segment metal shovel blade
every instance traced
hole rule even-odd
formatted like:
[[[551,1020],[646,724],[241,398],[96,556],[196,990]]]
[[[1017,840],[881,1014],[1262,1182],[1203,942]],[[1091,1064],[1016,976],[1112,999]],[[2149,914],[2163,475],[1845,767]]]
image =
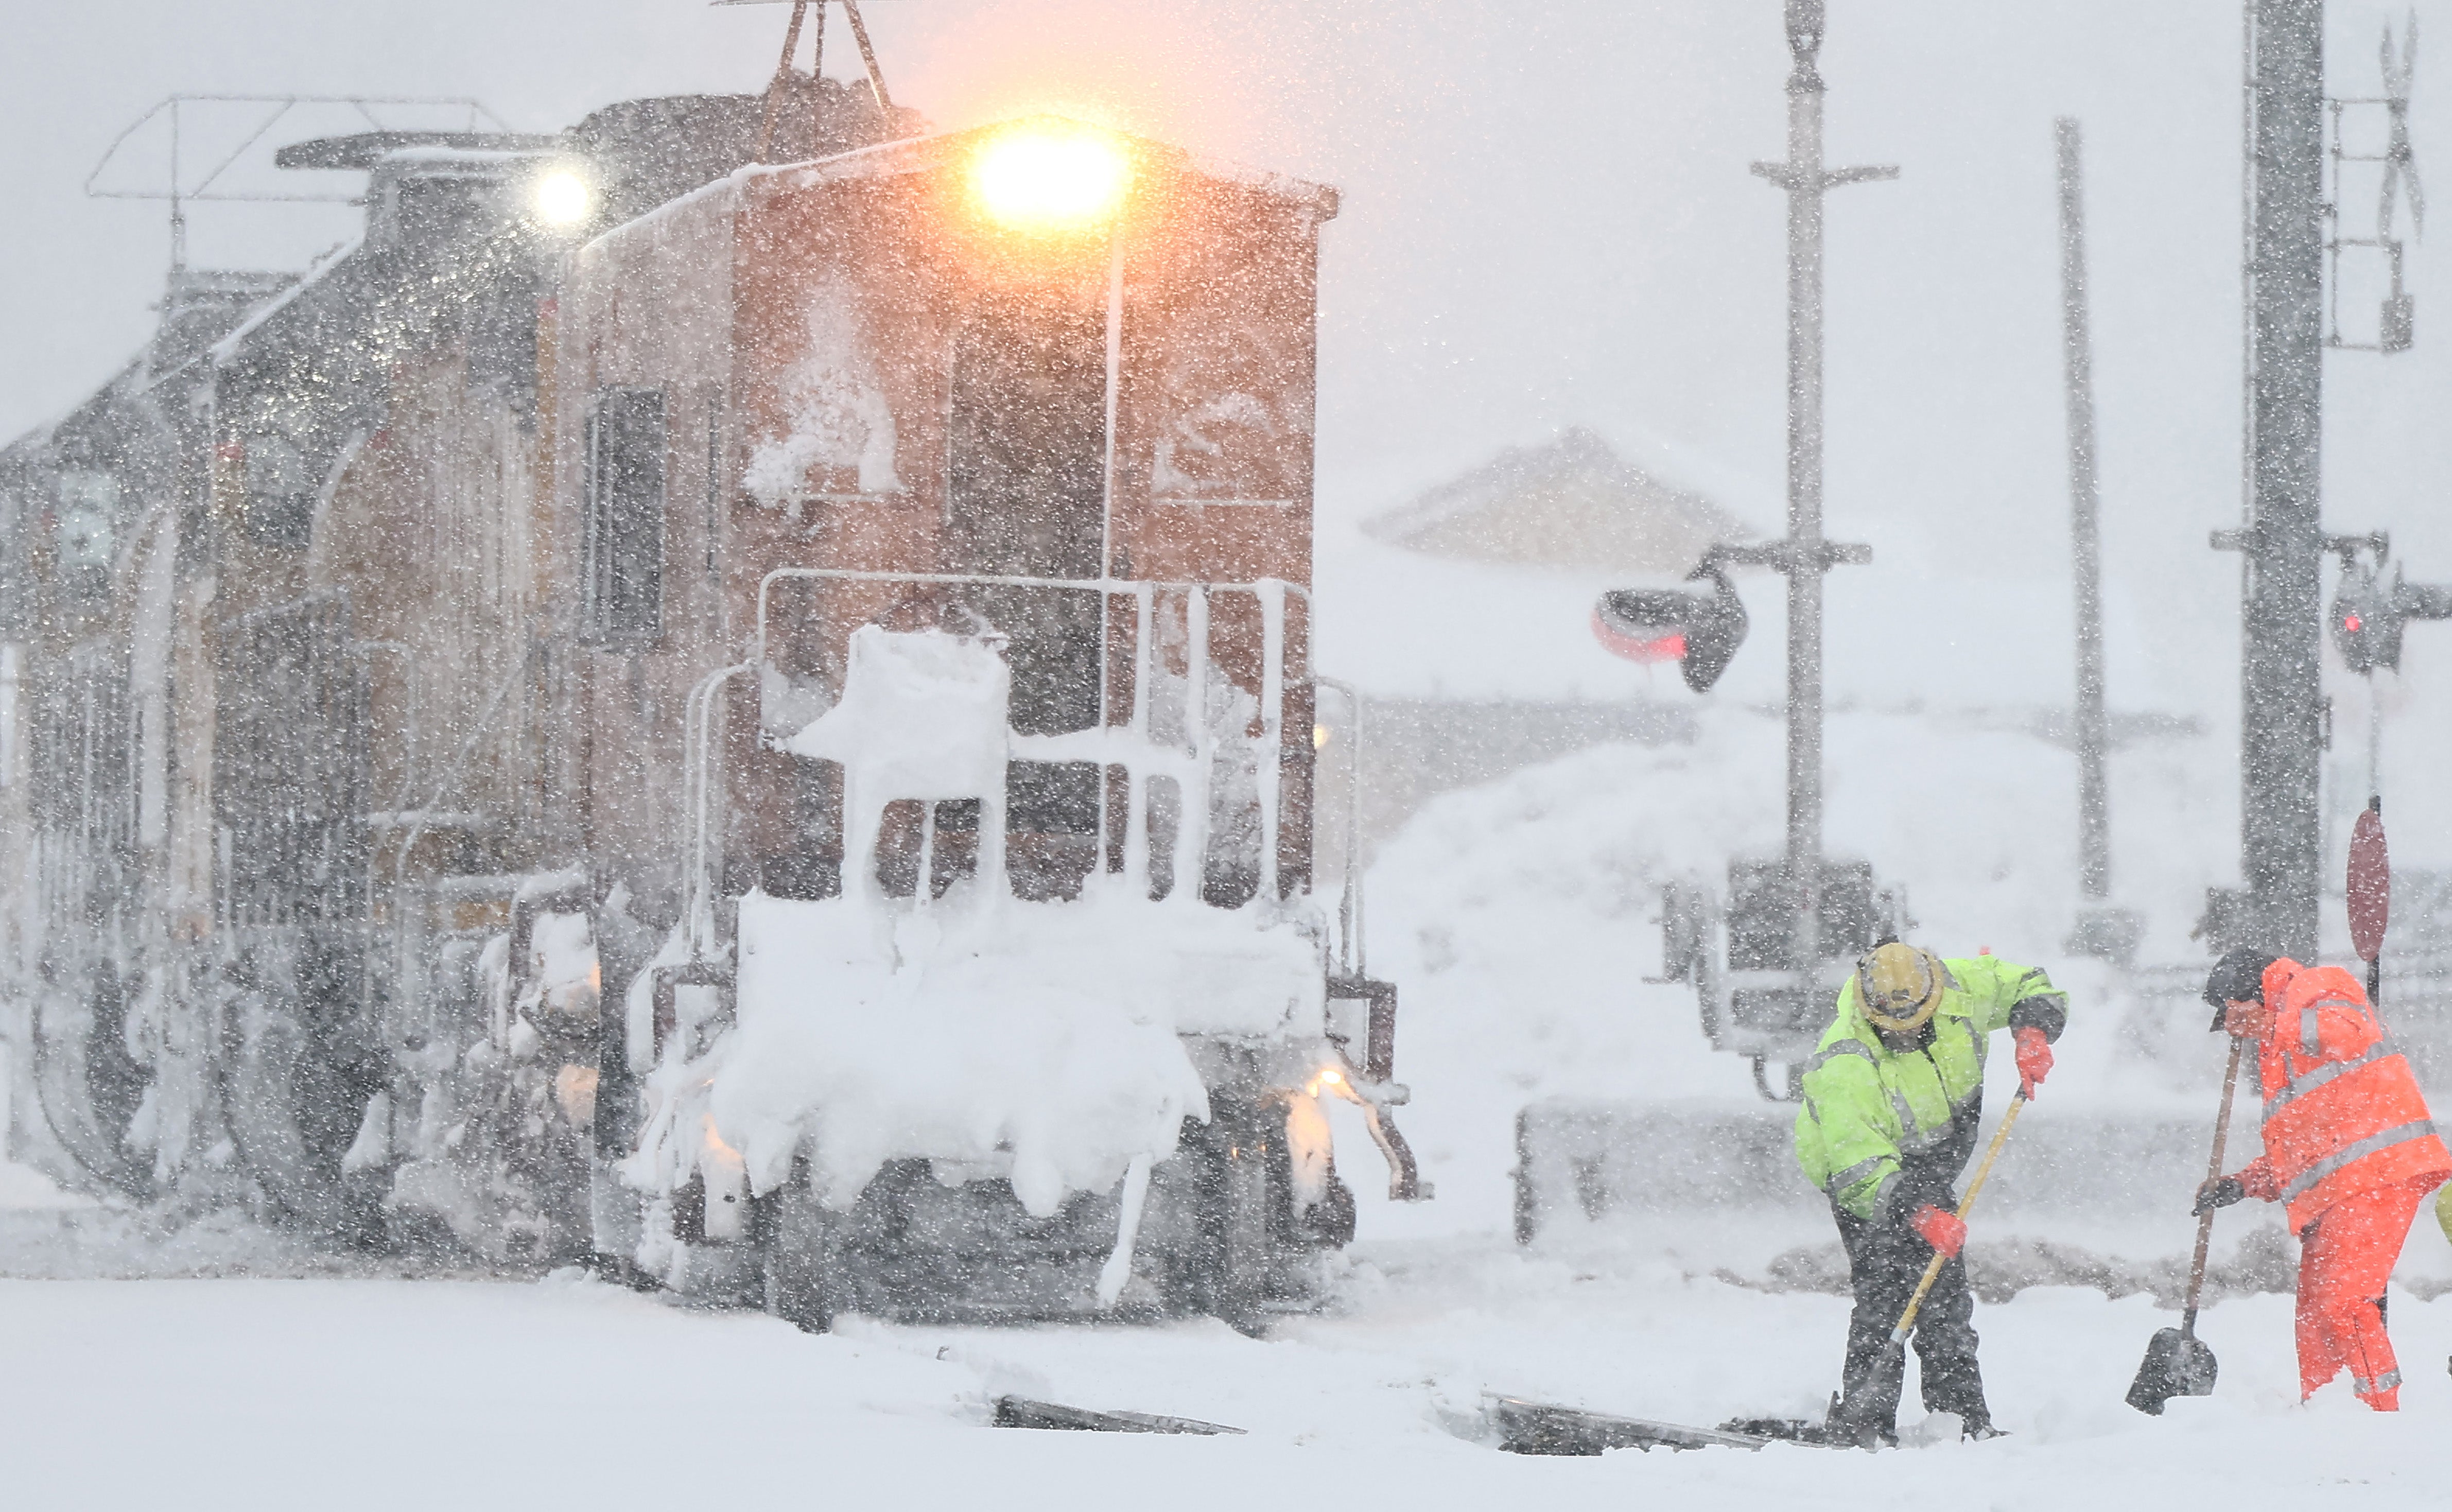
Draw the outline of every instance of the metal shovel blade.
[[[2177,1328],[2165,1328],[2154,1334],[2126,1401],[2132,1407],[2150,1415],[2161,1415],[2168,1399],[2181,1396],[2209,1396],[2214,1390],[2219,1367],[2212,1350],[2202,1341]]]

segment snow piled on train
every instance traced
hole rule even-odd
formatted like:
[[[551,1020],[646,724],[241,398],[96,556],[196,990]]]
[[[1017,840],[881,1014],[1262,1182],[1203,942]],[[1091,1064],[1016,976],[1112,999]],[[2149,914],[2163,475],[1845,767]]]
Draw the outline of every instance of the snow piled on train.
[[[1128,875],[1097,878],[1077,902],[1017,900],[1001,883],[1002,792],[1010,747],[1008,666],[991,644],[937,630],[895,633],[871,625],[856,632],[842,698],[783,744],[789,750],[843,763],[847,855],[872,855],[886,804],[973,799],[982,804],[979,865],[937,898],[924,878],[908,900],[884,897],[870,867],[846,866],[842,896],[811,902],[750,893],[739,903],[736,1023],[697,1052],[682,988],[661,1064],[646,1080],[650,1124],[624,1174],[643,1189],[671,1192],[701,1171],[711,1194],[769,1190],[787,1180],[796,1155],[808,1154],[813,1188],[828,1206],[847,1210],[884,1164],[927,1158],[942,1183],[1005,1178],[1028,1213],[1052,1216],[1071,1193],[1111,1191],[1136,1162],[1172,1155],[1184,1120],[1211,1115],[1189,1035],[1277,1043],[1296,1082],[1318,1058],[1322,998],[1317,942],[1298,912],[1260,900],[1235,911],[1209,906],[1189,887],[1153,904]],[[634,1057],[653,1043],[647,971],[629,1000]]]
[[[793,509],[814,468],[855,472],[863,494],[895,494],[906,489],[896,468],[896,428],[873,344],[862,328],[859,293],[840,272],[826,269],[813,277],[802,306],[806,351],[783,377],[781,400],[790,427],[757,445],[742,474],[742,487],[762,504]]]

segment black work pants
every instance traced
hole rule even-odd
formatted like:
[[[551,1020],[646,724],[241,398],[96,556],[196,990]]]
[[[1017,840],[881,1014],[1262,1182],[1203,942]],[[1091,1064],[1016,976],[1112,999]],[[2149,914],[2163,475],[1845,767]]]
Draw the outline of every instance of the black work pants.
[[[1854,1303],[1848,1338],[1840,1422],[1854,1432],[1892,1435],[1903,1388],[1904,1354],[1889,1351],[1889,1337],[1934,1252],[1904,1221],[1882,1225],[1833,1209],[1849,1265]],[[1911,1338],[1919,1362],[1920,1392],[1926,1411],[1956,1413],[1969,1430],[1990,1426],[1977,1359],[1978,1337],[1971,1323],[1973,1305],[1962,1257],[1946,1263],[1919,1312]],[[1935,1204],[1954,1208],[1954,1200],[1944,1196]]]

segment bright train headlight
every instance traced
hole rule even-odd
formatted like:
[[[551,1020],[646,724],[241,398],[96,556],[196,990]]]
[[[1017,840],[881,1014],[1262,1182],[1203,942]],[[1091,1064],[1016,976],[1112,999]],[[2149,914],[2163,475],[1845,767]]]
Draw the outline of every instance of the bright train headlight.
[[[1130,179],[1130,164],[1124,151],[1106,135],[1092,129],[1046,123],[1029,123],[991,135],[979,149],[971,165],[971,187],[979,205],[994,221],[1016,229],[1053,230],[1081,228],[1109,218],[1119,206]]]
[[[586,177],[575,169],[558,167],[539,176],[532,187],[530,198],[531,213],[541,225],[563,230],[576,226],[589,218],[596,207],[596,192]]]

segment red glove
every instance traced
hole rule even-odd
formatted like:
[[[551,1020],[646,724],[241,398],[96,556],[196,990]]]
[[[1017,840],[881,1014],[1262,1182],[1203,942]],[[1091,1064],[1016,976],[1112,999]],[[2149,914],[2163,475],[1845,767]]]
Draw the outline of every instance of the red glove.
[[[1967,1225],[1955,1214],[1928,1204],[1916,1210],[1909,1219],[1909,1225],[1933,1249],[1946,1257],[1954,1258],[1959,1255],[1968,1235]]]
[[[2261,1156],[2237,1172],[2234,1179],[2239,1180],[2245,1197],[2267,1203],[2281,1201],[2283,1184],[2275,1179],[2269,1157]]]
[[[2036,1087],[2044,1082],[2052,1068],[2054,1060],[2052,1049],[2043,1030],[2033,1025],[2026,1025],[2013,1030],[2016,1064],[2022,1081],[2022,1094],[2031,1101]]]

